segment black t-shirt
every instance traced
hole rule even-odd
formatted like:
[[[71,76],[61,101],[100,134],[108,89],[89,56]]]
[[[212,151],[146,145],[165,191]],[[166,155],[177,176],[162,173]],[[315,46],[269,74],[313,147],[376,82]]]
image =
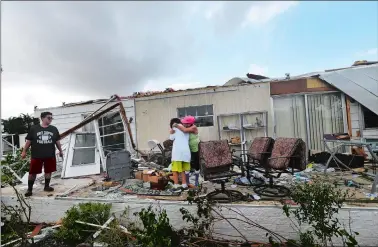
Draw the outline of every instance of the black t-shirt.
[[[51,158],[55,157],[55,148],[56,142],[60,139],[60,135],[58,129],[54,126],[51,125],[45,128],[38,124],[31,127],[29,132],[25,139],[31,141],[31,158]]]

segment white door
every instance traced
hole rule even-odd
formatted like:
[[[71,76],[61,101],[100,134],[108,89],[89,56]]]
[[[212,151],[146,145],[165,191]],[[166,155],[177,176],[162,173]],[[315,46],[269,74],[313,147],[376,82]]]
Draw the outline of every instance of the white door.
[[[69,145],[68,152],[64,163],[64,167],[63,171],[62,178],[68,178],[82,176],[98,174],[100,173],[100,157],[98,148],[96,145],[96,138],[95,133],[75,133],[71,135]]]

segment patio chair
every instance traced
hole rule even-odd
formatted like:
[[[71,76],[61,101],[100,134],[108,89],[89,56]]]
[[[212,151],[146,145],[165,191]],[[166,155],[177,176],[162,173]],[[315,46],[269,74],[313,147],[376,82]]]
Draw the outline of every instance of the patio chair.
[[[279,185],[275,185],[273,179],[278,178],[284,173],[289,173],[294,174],[294,170],[301,171],[306,168],[305,158],[306,160],[306,146],[303,140],[299,138],[277,138],[274,143],[271,155],[266,161],[258,164],[255,166],[248,167],[251,169],[263,173],[265,177],[269,179],[269,183],[267,184],[256,186],[254,190],[256,194],[271,197],[284,197],[289,195],[290,191],[288,188]]]
[[[214,141],[200,142],[199,147],[200,167],[201,173],[204,178],[204,180],[208,180],[212,182],[221,184],[221,190],[217,189],[206,196],[210,199],[220,201],[227,201],[227,202],[239,200],[243,198],[243,194],[236,190],[225,190],[225,184],[229,178],[240,175],[244,175],[244,170],[241,159],[239,157],[235,161],[227,140],[222,140],[218,141]],[[238,166],[241,168],[241,172],[237,172],[233,171],[234,166]]]
[[[164,141],[162,146],[159,141],[155,140],[148,140],[148,145],[150,149],[150,154],[148,158],[147,158],[149,162],[153,162],[159,165],[166,167],[168,167],[171,162],[171,155],[172,151],[173,141],[169,140]],[[160,151],[160,153],[154,152],[152,151],[157,147]]]
[[[274,139],[270,137],[256,137],[253,141],[245,156],[246,156],[245,168],[246,170],[246,176],[251,186],[255,185],[259,185],[265,182],[260,179],[256,179],[252,182],[251,178],[251,174],[250,171],[254,170],[255,167],[260,167],[267,163],[268,159],[271,155],[274,143]]]

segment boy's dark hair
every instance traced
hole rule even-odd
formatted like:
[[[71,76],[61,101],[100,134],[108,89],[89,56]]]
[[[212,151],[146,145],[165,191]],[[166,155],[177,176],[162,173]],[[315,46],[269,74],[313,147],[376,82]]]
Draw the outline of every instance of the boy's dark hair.
[[[181,120],[178,118],[172,118],[170,121],[170,126],[172,129],[173,124],[178,123],[176,124],[181,124]]]
[[[53,116],[52,115],[52,113],[50,112],[42,112],[40,116],[41,118],[42,119],[49,115]]]

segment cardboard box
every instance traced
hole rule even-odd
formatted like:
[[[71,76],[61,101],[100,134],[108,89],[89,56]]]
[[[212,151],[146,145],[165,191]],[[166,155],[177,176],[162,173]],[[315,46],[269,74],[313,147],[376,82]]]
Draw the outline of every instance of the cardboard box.
[[[143,180],[143,175],[142,171],[139,171],[135,172],[135,179]]]
[[[149,175],[147,174],[143,174],[142,180],[145,182],[149,182]]]
[[[159,176],[153,176],[149,175],[148,180],[152,183],[158,183],[159,181]]]

